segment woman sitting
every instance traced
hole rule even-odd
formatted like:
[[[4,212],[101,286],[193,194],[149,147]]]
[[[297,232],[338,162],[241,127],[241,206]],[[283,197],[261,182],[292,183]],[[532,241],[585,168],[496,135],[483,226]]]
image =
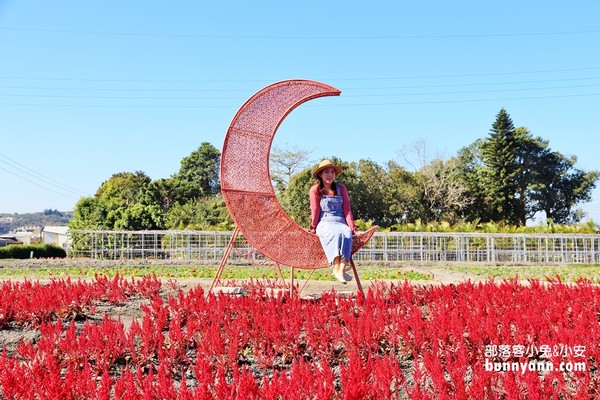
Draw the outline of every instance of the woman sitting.
[[[342,173],[342,168],[328,160],[323,160],[312,174],[317,181],[310,189],[310,199],[311,221],[309,232],[318,234],[326,256],[333,269],[333,275],[340,282],[346,284],[351,278],[345,271],[351,257],[352,243],[352,235],[359,231],[355,224],[346,187],[339,183],[335,182],[335,178]]]

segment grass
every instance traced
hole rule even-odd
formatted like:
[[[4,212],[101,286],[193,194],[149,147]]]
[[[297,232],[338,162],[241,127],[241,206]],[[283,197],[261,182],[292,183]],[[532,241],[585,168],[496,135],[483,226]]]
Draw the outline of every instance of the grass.
[[[558,266],[448,266],[443,268],[449,271],[455,271],[487,278],[504,279],[516,279],[526,280],[530,279],[537,280],[543,280],[560,278],[561,281],[572,283],[582,279],[589,280],[594,283],[599,283],[600,273],[600,265],[596,264],[569,264]]]
[[[91,277],[98,275],[113,277],[117,274],[126,277],[137,277],[154,274],[159,277],[168,278],[193,278],[210,279],[214,278],[217,266],[206,266],[140,265],[135,266],[20,266],[0,267],[0,277],[26,277],[34,279],[45,277]],[[570,264],[566,265],[543,266],[539,265],[501,266],[472,265],[466,266],[449,266],[439,267],[450,272],[458,272],[487,279],[495,279],[500,280],[516,278],[522,280],[534,279],[543,280],[560,278],[563,282],[576,282],[581,279],[586,279],[596,283],[600,283],[600,264]],[[416,271],[406,267],[374,266],[357,266],[361,280],[432,280],[431,276],[426,273]],[[276,268],[266,266],[226,266],[222,274],[222,279],[275,279],[279,277]],[[317,270],[295,270],[295,277],[299,279],[309,279],[323,281],[334,281],[329,268]],[[282,266],[282,273],[287,280],[290,276],[290,268]]]
[[[10,277],[14,276],[35,278],[46,277],[92,277],[96,275],[111,276],[118,274],[124,277],[137,277],[154,274],[159,277],[172,278],[198,278],[211,279],[215,277],[217,266],[113,266],[109,267],[69,266],[0,267],[0,276]],[[430,275],[403,268],[372,266],[358,266],[358,270],[361,280],[428,280],[432,279]],[[274,279],[279,276],[276,268],[263,266],[226,266],[221,274],[222,279]],[[295,270],[295,277],[299,279],[310,279],[314,280],[333,281],[334,279],[329,268],[312,271],[312,276],[310,270]],[[282,267],[282,273],[286,279],[290,277],[290,268]]]

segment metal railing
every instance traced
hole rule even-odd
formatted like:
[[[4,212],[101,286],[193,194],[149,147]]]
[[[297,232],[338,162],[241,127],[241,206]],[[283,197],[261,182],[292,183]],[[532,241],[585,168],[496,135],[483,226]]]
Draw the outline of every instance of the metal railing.
[[[557,264],[576,263],[600,263],[600,235],[586,234],[504,234],[469,233],[392,232],[378,232],[354,257],[355,261],[366,262],[398,262],[407,261],[418,262],[545,263]],[[137,259],[194,260],[209,263],[219,263],[233,232],[210,231],[70,231],[67,252],[70,257],[82,257],[94,259],[122,260]],[[256,263],[265,262],[264,258],[240,234],[230,258]]]

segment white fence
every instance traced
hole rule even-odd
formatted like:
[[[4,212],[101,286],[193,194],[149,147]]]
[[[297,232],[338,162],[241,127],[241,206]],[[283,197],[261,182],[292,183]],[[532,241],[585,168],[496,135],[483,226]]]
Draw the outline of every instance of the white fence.
[[[555,264],[578,263],[600,263],[600,235],[586,234],[504,234],[458,233],[392,232],[379,232],[353,257],[358,262],[400,262],[405,261],[507,263],[548,263]],[[211,264],[220,262],[233,232],[205,231],[71,231],[67,252],[70,257],[80,257],[117,260],[136,259],[193,260]],[[265,261],[263,256],[256,252],[240,234],[230,258],[255,263]]]

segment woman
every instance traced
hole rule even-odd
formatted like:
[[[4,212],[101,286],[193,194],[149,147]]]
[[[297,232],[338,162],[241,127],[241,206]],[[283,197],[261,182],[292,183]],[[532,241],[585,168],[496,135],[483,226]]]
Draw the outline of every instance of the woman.
[[[327,159],[322,161],[312,175],[318,181],[310,189],[310,199],[311,221],[309,231],[318,235],[328,260],[332,266],[334,278],[345,284],[352,278],[344,272],[350,259],[352,247],[352,235],[359,231],[355,224],[351,210],[348,193],[345,186],[339,183],[335,182],[335,178],[342,173],[342,168]]]

